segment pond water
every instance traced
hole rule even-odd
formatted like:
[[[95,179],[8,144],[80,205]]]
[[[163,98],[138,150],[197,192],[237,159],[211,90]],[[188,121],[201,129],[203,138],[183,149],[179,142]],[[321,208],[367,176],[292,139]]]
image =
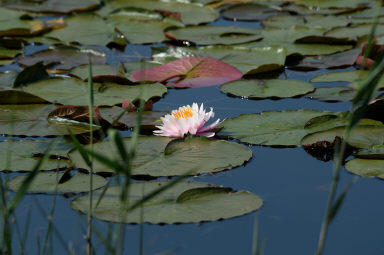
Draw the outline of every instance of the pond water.
[[[311,156],[302,148],[276,148],[246,145],[253,151],[253,158],[245,165],[215,174],[204,174],[187,180],[226,186],[238,190],[247,190],[260,196],[265,201],[261,209],[253,213],[226,220],[193,224],[163,225],[143,224],[144,254],[179,254],[183,255],[206,254],[252,254],[255,217],[259,223],[259,237],[265,241],[264,254],[314,254],[317,246],[318,238],[332,179],[332,161],[326,162],[320,161]],[[358,177],[352,186],[337,216],[330,226],[324,254],[373,254],[383,254],[384,229],[381,221],[384,210],[381,195],[384,190],[383,182],[379,179]],[[37,245],[44,237],[48,223],[46,217],[55,203],[51,255],[69,254],[69,250],[73,250],[77,254],[85,254],[86,215],[81,214],[70,207],[71,197],[38,194],[25,196],[14,214],[22,231],[29,223],[29,230],[26,234],[26,254],[37,254]],[[222,119],[235,117],[241,114],[275,110],[303,109],[326,110],[336,112],[349,110],[350,102],[329,103],[303,98],[252,100],[230,97],[223,93],[216,87],[171,90],[158,102],[154,104],[153,110],[171,110],[193,102],[204,103],[205,107],[214,107],[215,117]],[[125,248],[124,254],[139,254],[140,225],[126,225]],[[124,54],[116,51],[109,51],[109,64],[117,64],[117,60],[136,53],[147,58],[151,56],[151,45],[140,46],[128,45]],[[316,76],[330,71],[322,69],[310,72],[299,72],[286,69],[279,77],[307,81]],[[261,26],[259,22],[236,22],[221,19],[209,25],[233,25],[257,28]],[[108,223],[94,219],[95,226],[103,235],[118,224]],[[340,193],[353,176],[342,168],[338,193]],[[106,254],[105,246],[94,236],[96,254]],[[26,55],[45,47],[30,46],[25,49]],[[5,178],[11,178],[19,174],[10,174],[0,173]],[[18,237],[13,242],[16,255],[18,248]],[[16,65],[1,68],[1,70],[17,69]],[[340,82],[332,85],[341,85],[345,84]],[[126,137],[130,132],[122,132]],[[28,224],[27,218],[32,218]],[[315,86],[324,86],[320,83]],[[1,136],[0,140],[7,139]]]

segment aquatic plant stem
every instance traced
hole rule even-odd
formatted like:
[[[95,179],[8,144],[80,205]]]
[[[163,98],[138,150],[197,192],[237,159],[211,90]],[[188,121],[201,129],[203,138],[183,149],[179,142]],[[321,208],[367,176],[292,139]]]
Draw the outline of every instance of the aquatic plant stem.
[[[87,244],[87,253],[88,255],[92,254],[92,229],[93,207],[93,157],[91,154],[90,159],[90,183],[89,192],[90,194],[89,211],[87,223],[88,228],[87,229],[87,234],[86,238]],[[89,102],[89,116],[90,138],[90,142],[91,150],[93,153],[93,114],[94,98],[93,89],[92,70],[91,55],[89,55],[89,69],[88,80]]]
[[[319,239],[316,255],[321,255],[323,251],[326,239],[329,224],[332,219],[331,215],[332,211],[333,202],[335,198],[337,187],[339,182],[339,178],[340,168],[342,164],[344,158],[344,154],[346,147],[346,141],[348,138],[351,131],[347,129],[344,134],[344,138],[341,143],[342,144],[336,143],[335,152],[334,158],[337,159],[333,165],[333,174],[331,188],[328,199],[326,207],[326,211],[324,219],[322,223]]]

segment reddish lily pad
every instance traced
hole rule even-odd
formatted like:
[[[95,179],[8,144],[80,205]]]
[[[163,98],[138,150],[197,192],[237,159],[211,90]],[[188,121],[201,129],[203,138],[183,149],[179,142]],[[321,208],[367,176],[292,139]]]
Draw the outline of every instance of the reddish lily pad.
[[[242,77],[242,73],[234,67],[211,57],[187,57],[165,64],[159,67],[153,67],[138,71],[132,74],[132,79],[139,81],[154,81],[167,83],[167,86],[178,87],[200,87],[218,85],[231,81],[240,79]]]

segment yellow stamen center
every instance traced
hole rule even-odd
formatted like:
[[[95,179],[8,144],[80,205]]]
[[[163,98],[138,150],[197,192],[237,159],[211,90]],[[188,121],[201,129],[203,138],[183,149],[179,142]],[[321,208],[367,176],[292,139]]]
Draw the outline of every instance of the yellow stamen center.
[[[183,106],[185,107],[180,107],[179,110],[174,110],[172,113],[173,117],[175,117],[177,119],[183,118],[186,119],[193,116],[193,113],[190,106]]]

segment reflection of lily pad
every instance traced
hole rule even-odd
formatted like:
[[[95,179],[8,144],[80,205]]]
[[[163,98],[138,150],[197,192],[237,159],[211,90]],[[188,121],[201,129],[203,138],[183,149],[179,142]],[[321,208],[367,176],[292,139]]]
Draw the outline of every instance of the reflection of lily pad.
[[[24,87],[24,91],[34,94],[48,101],[65,105],[86,105],[88,101],[88,84],[82,81],[72,78],[54,77],[30,84]],[[135,100],[142,99],[146,101],[154,97],[161,97],[167,90],[163,85],[158,83],[135,85],[120,85],[111,83],[105,84],[98,84],[94,83],[94,106],[106,105],[108,106],[122,103],[124,99],[134,102]]]
[[[89,175],[78,172],[68,180],[62,183],[57,183],[62,177],[64,173],[58,172],[42,172],[37,174],[29,186],[28,193],[46,193],[50,194],[73,193],[88,192],[90,189],[90,179]],[[23,182],[26,178],[26,176],[17,176],[6,183],[7,187],[12,190],[16,192],[20,187]],[[93,179],[93,189],[97,189],[103,187],[108,182],[102,177],[94,174]]]
[[[384,143],[384,126],[378,124],[381,122],[377,122],[376,125],[362,125],[358,126],[352,130],[350,136],[348,140],[348,144],[355,147],[360,148],[369,148],[375,145]],[[332,128],[328,130],[324,131],[317,132],[310,134],[303,138],[301,142],[302,145],[308,145],[313,144],[320,141],[326,141],[332,143],[335,139],[335,137],[339,137],[343,138],[344,134],[345,127],[335,127],[337,128]],[[374,121],[371,122],[374,124]]]
[[[225,93],[232,95],[241,97],[254,98],[265,98],[278,97],[276,98],[292,97],[305,94],[314,90],[314,86],[309,83],[302,81],[295,80],[273,79],[268,80],[243,80],[230,82],[220,86],[220,90]]]
[[[361,159],[357,158],[359,159],[354,159],[347,162],[345,166],[346,169],[350,172],[357,175],[365,177],[377,177],[383,179],[384,179],[384,160],[365,159]]]
[[[128,42],[133,44],[152,43],[163,42],[166,38],[164,34],[164,29],[174,26],[178,27],[183,26],[183,24],[168,18],[163,19],[163,17],[158,13],[142,9],[132,8],[130,9],[126,8],[112,14],[108,15],[108,21],[112,23],[118,31],[122,33],[128,41]]]
[[[244,114],[232,119],[226,119],[220,126],[224,128],[217,134],[221,136],[234,138],[246,143],[273,146],[299,146],[301,139],[306,135],[318,131],[330,129],[331,127],[344,126],[348,122],[348,118],[343,114],[335,114],[325,111],[303,110],[289,110],[285,111],[268,111],[257,114]],[[380,122],[374,121],[371,123],[377,124]]]
[[[307,94],[306,97],[317,100],[329,102],[346,101],[351,101],[355,96],[356,92],[353,88],[345,86],[335,86],[331,87],[321,87],[317,88],[314,92]]]
[[[0,170],[17,171],[30,171],[37,163],[40,159],[41,154],[45,152],[48,147],[50,143],[49,141],[38,141],[25,140],[21,141],[6,141],[0,142]],[[48,158],[42,166],[40,170],[48,170],[66,167],[69,166],[69,161],[62,159],[56,159]],[[67,153],[71,148],[70,146],[63,144],[59,144],[48,153],[58,158],[63,157],[65,158]]]
[[[237,44],[246,42],[257,41],[261,39],[260,31],[256,29],[240,27],[222,26],[197,26],[193,27],[180,28],[175,30],[171,30],[166,33],[168,37],[178,40],[183,41],[188,41],[193,42],[199,45],[203,45],[220,44],[224,45]]]
[[[184,24],[192,25],[196,25],[202,23],[208,23],[213,21],[219,17],[219,12],[211,8],[205,7],[195,4],[184,3],[173,1],[172,2],[168,1],[146,0],[132,0],[128,1],[124,0],[114,0],[106,2],[106,6],[102,8],[99,12],[106,16],[108,14],[115,10],[122,8],[131,7],[141,8],[151,10],[163,10],[173,12],[180,13],[181,19]]]
[[[185,174],[189,171],[193,172],[189,174],[196,174],[221,171],[242,165],[251,158],[252,152],[245,146],[235,143],[219,140],[212,140],[202,137],[185,138],[185,141],[181,140],[174,140],[164,137],[149,137],[139,137],[135,160],[133,163],[134,166],[132,174],[137,175],[164,176],[172,176]],[[107,156],[116,158],[118,154],[115,147],[109,142],[101,142],[93,145],[93,150]],[[78,151],[70,152],[70,157],[76,166],[80,168],[88,169],[88,168]],[[93,166],[94,172],[112,172],[113,170],[96,161]],[[130,143],[131,138],[124,138],[127,149]]]
[[[235,192],[228,188],[218,187],[203,183],[186,182],[182,182],[175,185],[158,195],[144,203],[141,209],[137,208],[121,217],[121,188],[118,186],[112,186],[108,188],[97,207],[92,210],[93,216],[101,220],[116,222],[133,223],[147,222],[155,224],[166,223],[166,224],[179,223],[187,223],[207,221],[211,221],[235,217],[249,213],[259,209],[262,205],[262,199],[257,195],[244,191],[239,191]],[[131,184],[129,190],[127,207],[131,206],[138,201],[151,192],[167,184],[169,182],[147,182],[143,183],[135,183]],[[87,195],[76,199],[71,204],[72,208],[88,214],[90,197]],[[93,193],[94,206],[102,193],[100,190]],[[141,211],[143,217],[141,221]]]
[[[89,132],[89,126],[82,124],[48,121],[47,119],[48,113],[57,108],[53,105],[41,104],[34,104],[30,105],[0,105],[0,134],[34,136],[46,136],[69,135],[68,129],[74,134],[79,134]]]

